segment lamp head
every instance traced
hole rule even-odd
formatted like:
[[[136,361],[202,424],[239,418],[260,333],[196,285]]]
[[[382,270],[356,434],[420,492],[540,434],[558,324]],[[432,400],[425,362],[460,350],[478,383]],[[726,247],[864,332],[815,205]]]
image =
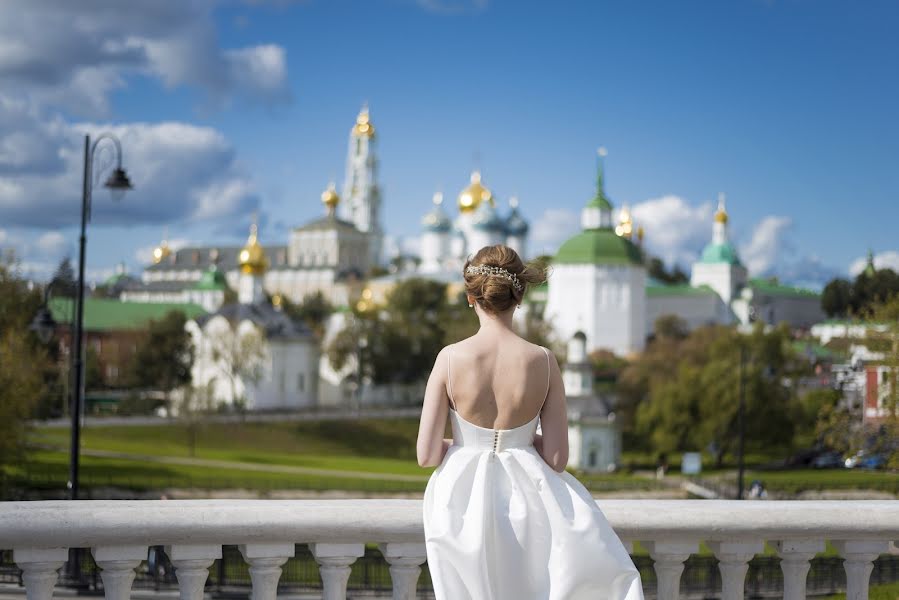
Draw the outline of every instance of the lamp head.
[[[109,189],[114,201],[120,201],[123,197],[125,192],[134,188],[125,170],[121,166],[114,169],[105,183],[104,186]]]
[[[48,343],[52,337],[57,325],[46,305],[42,305],[31,322],[29,329],[35,333],[40,341],[44,344]]]

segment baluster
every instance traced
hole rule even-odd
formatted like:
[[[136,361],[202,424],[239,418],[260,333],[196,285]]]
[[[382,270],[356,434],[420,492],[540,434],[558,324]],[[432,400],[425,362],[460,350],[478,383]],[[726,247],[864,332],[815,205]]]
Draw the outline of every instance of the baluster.
[[[176,545],[164,547],[169,559],[175,568],[175,572],[178,582],[181,600],[202,600],[205,586],[209,573],[209,569],[215,560],[222,558],[222,549],[220,545]]]
[[[130,596],[132,584],[136,574],[135,570],[148,556],[148,546],[99,546],[91,549],[94,560],[101,569],[101,578],[103,583],[105,598],[109,600],[127,600]]]
[[[25,548],[13,550],[13,560],[23,571],[22,577],[25,587],[27,600],[51,600],[54,588],[58,578],[58,570],[66,561],[68,557],[68,550],[64,548]]]
[[[379,548],[385,559],[390,565],[389,569],[393,585],[393,600],[416,600],[416,586],[421,570],[420,565],[426,561],[426,546],[421,543],[386,543],[379,544]]]
[[[679,599],[680,580],[684,567],[684,561],[692,554],[698,551],[698,542],[660,542],[652,541],[645,544],[653,560],[658,583],[657,590],[657,597],[661,600],[675,600]]]
[[[364,544],[360,543],[347,544],[335,543],[311,543],[309,547],[320,567],[320,573],[323,583],[323,593],[322,600],[345,600],[348,580],[351,570],[350,566],[359,557],[364,556]]]
[[[806,599],[807,577],[810,566],[810,561],[818,552],[822,552],[826,547],[822,540],[807,540],[785,540],[773,542],[781,559],[781,566],[784,577],[784,600],[802,600]]]
[[[889,545],[887,541],[855,540],[834,541],[835,548],[844,559],[843,567],[846,573],[847,585],[846,600],[867,600],[870,575],[873,569],[873,562],[880,554],[888,551]]]
[[[708,543],[710,547],[719,561],[719,568],[722,579],[722,600],[738,600],[744,597],[745,578],[748,568],[748,561],[756,554],[763,550],[763,543],[759,541],[718,541]]]
[[[278,582],[282,572],[281,566],[295,553],[295,544],[272,543],[270,544],[252,544],[240,545],[239,549],[245,561],[250,565],[249,569],[252,585],[251,600],[275,600],[277,592]]]

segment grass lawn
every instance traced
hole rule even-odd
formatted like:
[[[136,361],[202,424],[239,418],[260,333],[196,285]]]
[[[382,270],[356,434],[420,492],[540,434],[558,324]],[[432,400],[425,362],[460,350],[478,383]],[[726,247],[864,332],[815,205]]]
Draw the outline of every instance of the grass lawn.
[[[745,476],[747,484],[755,479],[760,479],[768,490],[790,493],[796,493],[807,490],[841,489],[839,490],[855,489],[879,490],[899,494],[899,474],[883,471],[877,471],[857,469],[795,469],[791,470],[780,470],[748,471]]]
[[[170,487],[268,490],[287,489],[389,492],[423,492],[427,478],[433,470],[420,468],[415,460],[415,444],[418,431],[418,419],[381,419],[306,422],[244,423],[209,423],[197,429],[194,458],[231,461],[249,464],[316,468],[338,472],[361,472],[384,475],[385,479],[368,479],[347,474],[342,476],[264,472],[238,469],[168,464],[125,458],[82,456],[80,478],[84,487],[111,486],[143,490]],[[139,455],[190,458],[188,428],[181,422],[166,426],[87,426],[82,431],[82,448]],[[62,428],[39,428],[31,433],[30,442],[50,446],[54,449],[33,449],[27,461],[7,473],[12,479],[33,487],[56,488],[67,480],[69,430]],[[599,491],[652,489],[660,486],[654,480],[626,474],[585,476],[581,478],[588,488]],[[419,482],[390,479],[391,475],[420,477]]]
[[[870,586],[868,594],[869,600],[895,600],[899,599],[899,583],[894,583],[890,584],[886,584]],[[824,597],[822,600],[846,600],[846,593],[841,593]]]

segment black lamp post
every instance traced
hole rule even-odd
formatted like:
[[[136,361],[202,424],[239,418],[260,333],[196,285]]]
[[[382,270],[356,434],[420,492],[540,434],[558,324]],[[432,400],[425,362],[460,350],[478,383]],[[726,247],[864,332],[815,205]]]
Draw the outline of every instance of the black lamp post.
[[[90,136],[86,134],[84,142],[84,166],[81,223],[79,242],[79,267],[75,306],[73,350],[74,355],[73,366],[74,373],[71,418],[71,437],[70,466],[68,486],[70,499],[77,500],[79,489],[78,481],[80,442],[80,421],[84,395],[83,350],[82,347],[85,274],[86,237],[86,226],[90,218],[93,181],[93,164],[98,145],[105,140],[112,141],[115,152],[116,166],[104,184],[111,192],[114,200],[120,200],[126,191],[133,187],[126,173],[122,167],[122,153],[120,141],[110,133],[103,133],[91,144]]]

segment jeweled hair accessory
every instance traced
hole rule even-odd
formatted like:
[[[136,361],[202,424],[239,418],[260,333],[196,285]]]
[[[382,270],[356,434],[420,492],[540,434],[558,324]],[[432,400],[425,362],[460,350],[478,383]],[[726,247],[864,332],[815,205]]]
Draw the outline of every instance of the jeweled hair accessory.
[[[512,273],[505,269],[500,267],[489,265],[471,265],[466,268],[466,273],[471,274],[480,274],[501,276],[509,280],[517,291],[522,291],[523,287],[518,279],[516,274]]]

